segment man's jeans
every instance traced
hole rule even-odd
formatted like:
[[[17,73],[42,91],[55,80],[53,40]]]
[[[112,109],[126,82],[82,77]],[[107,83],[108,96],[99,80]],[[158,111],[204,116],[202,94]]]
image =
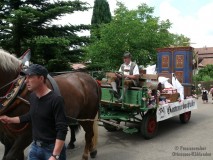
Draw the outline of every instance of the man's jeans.
[[[31,145],[28,156],[28,160],[48,160],[51,156],[53,152],[55,144],[50,144],[43,146],[36,145],[36,144],[33,140],[33,143]],[[66,150],[65,146],[64,146],[60,154],[60,158],[58,159],[62,160],[66,160]]]

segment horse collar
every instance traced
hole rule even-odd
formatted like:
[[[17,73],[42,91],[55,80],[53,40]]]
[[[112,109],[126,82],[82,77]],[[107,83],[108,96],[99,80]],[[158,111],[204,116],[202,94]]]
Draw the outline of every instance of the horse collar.
[[[8,93],[4,96],[3,101],[2,105],[1,103],[0,106],[0,111],[4,110],[5,109],[14,102],[14,101],[17,97],[20,92],[23,88],[25,77],[21,77],[23,78],[19,78],[16,83],[13,84],[10,90],[8,90]]]

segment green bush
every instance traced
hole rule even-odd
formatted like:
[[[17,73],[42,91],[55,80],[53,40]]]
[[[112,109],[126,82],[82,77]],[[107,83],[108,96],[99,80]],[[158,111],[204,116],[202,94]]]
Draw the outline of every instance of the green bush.
[[[47,67],[48,71],[51,72],[57,72],[71,70],[69,64],[66,60],[62,59],[53,59],[49,60]]]
[[[199,70],[198,74],[193,77],[193,80],[196,81],[213,81],[213,65],[208,65],[203,68]]]

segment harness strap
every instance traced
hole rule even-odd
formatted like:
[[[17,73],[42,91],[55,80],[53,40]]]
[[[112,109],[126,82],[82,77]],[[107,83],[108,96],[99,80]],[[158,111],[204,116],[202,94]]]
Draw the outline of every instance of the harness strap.
[[[54,80],[48,73],[47,78],[50,82],[51,86],[52,85],[54,92],[60,96],[61,96],[61,94],[57,84],[55,80]]]
[[[29,105],[30,105],[29,101],[28,101],[25,99],[19,96],[17,96],[18,99]]]
[[[26,96],[28,91],[25,87],[24,80],[26,79],[23,77],[18,80],[19,81],[15,84],[15,88],[13,88],[13,90],[9,99],[6,99],[2,106],[0,111],[1,115],[5,114],[11,111],[21,103],[21,101],[28,105],[29,105],[29,102],[23,98],[21,98]],[[15,127],[11,124],[6,124],[2,126],[7,130],[7,131],[16,133],[20,133],[24,131],[24,130],[30,126],[29,123],[27,123],[23,125],[20,125],[20,127]]]
[[[14,86],[15,87],[11,89],[10,93],[7,93],[7,97],[6,95],[5,100],[2,104],[6,109],[7,107],[7,106],[11,105],[14,101],[16,97],[19,93],[21,87],[24,83],[25,78],[23,77],[19,79],[18,78],[18,82],[12,86]]]
[[[16,78],[16,79],[7,84],[0,88],[0,90],[11,84],[11,85],[4,96],[0,97],[0,102],[4,100],[3,99],[7,98],[9,93],[11,92],[14,87],[15,82],[18,82],[16,81],[20,79],[18,78]]]

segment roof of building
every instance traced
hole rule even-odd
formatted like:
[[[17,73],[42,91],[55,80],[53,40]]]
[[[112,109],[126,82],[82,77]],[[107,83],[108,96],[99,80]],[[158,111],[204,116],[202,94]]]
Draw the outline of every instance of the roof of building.
[[[213,59],[213,47],[205,47],[203,48],[194,48],[195,53],[198,53],[199,57],[208,58],[212,57]]]
[[[70,66],[75,70],[82,69],[86,68],[86,65],[82,63],[75,63]]]
[[[199,67],[203,67],[207,65],[213,65],[213,58],[204,58],[198,65]]]
[[[209,65],[213,65],[213,47],[205,47],[201,48],[194,48],[194,52],[198,55],[198,67],[204,67],[209,64]],[[196,64],[195,65],[196,67]]]

